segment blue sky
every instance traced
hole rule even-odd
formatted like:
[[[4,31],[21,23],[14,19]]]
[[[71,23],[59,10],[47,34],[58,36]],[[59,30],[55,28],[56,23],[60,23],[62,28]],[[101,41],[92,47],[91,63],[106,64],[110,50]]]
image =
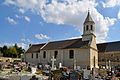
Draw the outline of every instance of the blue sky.
[[[119,28],[120,22],[120,0],[72,0],[0,0],[0,38],[0,46],[7,45],[13,45],[14,43],[18,43],[18,45],[24,47],[22,48],[27,48],[28,44],[44,43],[45,42],[57,40],[71,39],[81,37],[82,33],[82,31],[83,23],[85,19],[87,14],[88,8],[90,9],[91,15],[96,24],[96,28],[97,42],[105,42],[120,41],[120,34],[119,36],[120,30],[120,26]]]

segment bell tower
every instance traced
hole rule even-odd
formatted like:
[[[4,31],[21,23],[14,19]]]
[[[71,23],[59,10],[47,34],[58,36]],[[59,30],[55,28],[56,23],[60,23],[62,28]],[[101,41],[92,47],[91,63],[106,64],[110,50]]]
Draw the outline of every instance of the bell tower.
[[[84,26],[83,29],[82,41],[92,40],[91,39],[92,37],[96,37],[95,34],[95,23],[92,18],[89,11],[88,12],[88,13],[83,25]]]
[[[82,41],[89,41],[88,48],[86,48],[90,51],[86,54],[90,57],[88,57],[90,63],[89,64],[91,71],[93,67],[94,68],[98,68],[98,51],[96,43],[95,29],[95,23],[92,18],[89,11],[88,12],[88,13],[83,25],[83,30]]]

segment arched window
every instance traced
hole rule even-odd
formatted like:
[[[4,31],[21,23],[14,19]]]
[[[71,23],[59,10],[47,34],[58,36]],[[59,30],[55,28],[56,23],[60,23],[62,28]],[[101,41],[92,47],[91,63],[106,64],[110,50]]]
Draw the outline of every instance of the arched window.
[[[36,58],[38,58],[38,53],[36,53]]]
[[[90,26],[86,25],[86,31],[90,28],[88,27]]]
[[[31,58],[33,58],[33,52],[31,55]]]
[[[46,56],[46,51],[44,51],[43,53],[43,57],[45,60]]]
[[[54,54],[54,58],[57,58],[58,52],[59,51],[55,51]]]
[[[93,25],[91,25],[91,30],[93,30]]]
[[[72,59],[74,58],[74,50],[70,50],[69,53],[69,58]]]
[[[96,62],[95,55],[93,59],[94,67],[95,67]]]

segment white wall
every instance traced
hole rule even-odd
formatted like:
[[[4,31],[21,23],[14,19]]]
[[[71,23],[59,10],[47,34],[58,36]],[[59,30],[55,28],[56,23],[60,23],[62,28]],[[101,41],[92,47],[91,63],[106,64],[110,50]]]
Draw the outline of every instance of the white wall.
[[[51,63],[51,59],[54,54],[54,51],[58,51],[58,53],[55,64],[58,66],[59,63],[63,63],[61,64],[64,65],[64,66],[73,68],[74,60],[75,59],[76,59],[76,63],[78,67],[79,65],[82,69],[82,67],[87,68],[85,67],[89,66],[90,62],[90,50],[86,48],[82,49],[70,49],[56,50],[45,50],[39,51],[41,52],[37,54],[39,54],[39,58],[37,60],[36,55],[36,53],[33,53],[33,58],[31,58],[32,53],[31,55],[31,53],[26,53],[26,57],[27,55],[26,60],[28,62],[30,62],[35,64],[40,63],[47,64],[48,62]],[[74,50],[74,59],[70,59],[69,56],[69,50]],[[43,55],[43,51],[46,51],[46,57],[44,60]]]

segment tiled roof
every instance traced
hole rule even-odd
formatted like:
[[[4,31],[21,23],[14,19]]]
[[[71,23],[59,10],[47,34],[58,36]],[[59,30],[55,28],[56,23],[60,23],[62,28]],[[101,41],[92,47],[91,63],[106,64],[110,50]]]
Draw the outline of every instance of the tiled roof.
[[[26,52],[26,53],[35,52],[39,52],[41,47],[42,50],[50,50],[59,49],[63,49],[76,48],[80,48],[85,46],[88,45],[89,41],[82,41],[82,39],[80,38],[76,39],[68,40],[56,41],[50,42],[46,44],[42,44],[32,45]]]
[[[40,49],[43,50],[48,50],[63,49],[77,48],[81,48],[85,46],[88,46],[89,41],[82,41],[82,38],[78,38],[78,39],[65,40],[57,41],[50,42],[46,44],[35,44],[30,47],[26,52],[27,53],[33,53],[41,51],[40,50]],[[116,41],[118,42],[113,42],[103,43],[97,44],[98,52],[107,52],[116,51],[120,51],[120,41]]]
[[[77,39],[67,40],[58,41],[50,42],[41,50],[50,50],[59,49],[63,49],[76,48],[81,48],[83,46],[87,45],[89,41],[82,41],[82,39],[80,38]]]
[[[26,52],[27,53],[32,53],[39,52],[41,47],[45,45],[46,44],[34,44],[33,46],[32,44]]]
[[[105,43],[97,44],[98,50],[100,52],[109,52],[116,51],[120,51],[120,41],[115,41],[117,42],[111,42]]]

